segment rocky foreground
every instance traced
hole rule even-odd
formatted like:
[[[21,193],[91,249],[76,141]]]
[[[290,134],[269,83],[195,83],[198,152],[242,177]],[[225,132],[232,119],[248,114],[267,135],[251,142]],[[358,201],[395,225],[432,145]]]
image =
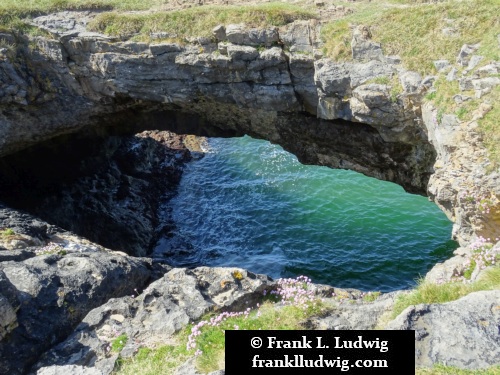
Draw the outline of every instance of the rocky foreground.
[[[240,269],[199,267],[194,269],[175,268],[155,263],[150,259],[133,257],[106,249],[27,215],[3,207],[0,213],[0,226],[7,224],[16,228],[17,235],[2,239],[0,256],[0,373],[5,374],[108,374],[112,372],[119,356],[126,358],[134,355],[140,347],[150,347],[170,341],[174,333],[211,311],[242,311],[262,301],[263,295],[276,287],[275,282],[268,277]],[[439,363],[465,368],[483,368],[500,362],[500,349],[498,333],[500,290],[477,292],[450,303],[410,306],[392,321],[390,315],[398,292],[381,295],[372,302],[365,302],[362,292],[317,285],[316,290],[333,308],[329,314],[310,317],[305,324],[311,329],[415,329],[416,366],[430,366]],[[129,339],[119,353],[110,350],[112,341],[120,334],[126,334]],[[189,360],[177,373],[197,375],[193,360]],[[234,271],[240,271],[241,277],[235,278]],[[344,297],[340,301],[332,295]]]

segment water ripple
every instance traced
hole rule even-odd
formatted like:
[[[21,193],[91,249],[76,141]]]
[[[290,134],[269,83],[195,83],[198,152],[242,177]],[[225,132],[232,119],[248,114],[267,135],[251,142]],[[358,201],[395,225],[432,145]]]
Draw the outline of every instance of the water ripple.
[[[451,224],[436,206],[423,197],[407,194],[397,185],[379,181],[348,171],[333,170],[323,167],[301,165],[294,156],[267,142],[245,137],[232,139],[209,139],[209,154],[187,166],[176,197],[172,201],[174,219],[178,228],[174,238],[161,240],[156,249],[157,255],[164,254],[173,265],[193,266],[199,265],[244,267],[259,273],[265,273],[275,277],[288,277],[306,274],[316,282],[343,287],[387,291],[409,287],[434,264],[450,256],[456,244],[450,240]]]

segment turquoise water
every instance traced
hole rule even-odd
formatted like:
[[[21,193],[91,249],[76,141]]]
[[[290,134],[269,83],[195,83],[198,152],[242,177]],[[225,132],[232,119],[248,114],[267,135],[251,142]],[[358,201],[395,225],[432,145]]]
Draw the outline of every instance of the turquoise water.
[[[198,265],[243,267],[257,273],[264,273],[274,277],[292,277],[303,274],[312,278],[313,282],[360,289],[388,291],[410,287],[436,263],[449,257],[456,246],[450,239],[451,224],[440,210],[424,197],[407,194],[397,185],[372,179],[353,172],[300,164],[295,157],[278,146],[248,137],[227,139],[209,139],[210,150],[202,159],[192,162],[186,167],[177,195],[171,203],[173,208],[172,214],[177,226],[175,238],[160,242],[155,253],[164,253],[170,263],[177,266],[194,266]]]

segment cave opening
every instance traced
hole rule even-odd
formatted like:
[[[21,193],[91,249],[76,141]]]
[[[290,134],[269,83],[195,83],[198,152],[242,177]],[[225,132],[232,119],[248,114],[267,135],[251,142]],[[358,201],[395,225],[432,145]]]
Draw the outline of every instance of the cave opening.
[[[403,145],[385,144],[368,125],[343,122],[328,122],[305,117],[296,122],[284,117],[289,126],[275,129],[284,148],[295,153],[297,157],[268,142],[241,136],[249,132],[238,129],[221,130],[196,116],[180,113],[151,113],[141,114],[141,122],[132,114],[117,116],[109,125],[120,121],[120,126],[100,127],[58,137],[0,159],[0,201],[15,209],[20,209],[108,248],[137,256],[150,256],[158,261],[180,266],[220,265],[244,267],[276,278],[308,274],[317,282],[338,286],[387,291],[409,287],[435,263],[449,257],[457,244],[449,240],[452,225],[435,206],[424,198],[405,193],[401,187],[354,173],[305,164],[330,165],[363,171],[363,164],[372,165],[371,175],[385,179],[397,179],[396,173],[401,173],[406,182],[408,171],[383,171],[383,161],[391,155],[394,166],[410,149]],[[232,157],[237,159],[231,173],[238,175],[239,181],[219,180]],[[205,139],[198,136],[207,136],[210,152],[200,158]],[[183,195],[190,184],[203,194]],[[214,194],[206,199],[207,186],[215,183]],[[401,234],[401,227],[414,234],[404,240]],[[246,186],[243,191],[227,189],[225,185]],[[339,152],[333,156],[324,151],[331,146]],[[418,188],[409,184],[405,190],[421,193]],[[310,120],[319,130],[313,138]],[[235,196],[239,199],[240,205],[228,204]],[[240,175],[250,171],[250,182]],[[364,151],[355,149],[360,144],[367,146]],[[400,225],[389,230],[390,222]],[[255,206],[245,206],[245,200]]]

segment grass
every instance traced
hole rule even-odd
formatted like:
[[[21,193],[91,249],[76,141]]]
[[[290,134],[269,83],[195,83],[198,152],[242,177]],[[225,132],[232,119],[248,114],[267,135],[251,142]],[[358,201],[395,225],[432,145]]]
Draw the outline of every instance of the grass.
[[[101,31],[113,35],[128,35],[141,31],[145,34],[158,31],[174,32],[180,36],[203,36],[208,34],[216,24],[238,23],[243,22],[258,27],[273,25],[278,26],[291,22],[296,19],[309,19],[315,17],[315,13],[291,4],[277,2],[254,6],[215,6],[197,7],[171,12],[161,12],[162,6],[169,2],[169,0],[32,0],[28,1],[2,0],[0,4],[0,30],[5,30],[11,28],[19,29],[25,27],[22,18],[31,17],[63,10],[101,9],[112,11],[101,14],[91,26],[95,30]],[[119,12],[130,11],[144,11],[153,10],[149,13],[139,14],[124,14]]]
[[[478,121],[480,130],[483,134],[483,141],[488,151],[488,153],[491,164],[487,169],[491,171],[500,167],[500,94],[500,86],[496,86],[488,96],[488,98],[493,105],[492,110],[485,115],[484,118]]]
[[[460,369],[455,367],[440,365],[436,365],[431,368],[416,368],[416,375],[500,375],[500,366],[494,366],[486,369],[474,370],[470,370]]]
[[[22,28],[24,23],[21,18],[32,17],[57,11],[68,10],[93,9],[112,9],[124,11],[127,10],[145,10],[162,4],[164,0],[28,0],[24,1],[12,0],[2,0],[0,3],[0,30],[4,30],[12,28],[17,29]]]
[[[366,293],[363,297],[363,301],[366,302],[374,302],[381,294],[381,292],[377,291],[373,292],[370,292]]]
[[[326,313],[328,308],[316,294],[309,279],[303,276],[294,279],[278,279],[278,288],[263,298],[264,302],[257,305],[255,309],[248,308],[241,312],[224,312],[217,314],[212,313],[207,315],[195,324],[191,324],[176,334],[173,339],[175,345],[168,345],[155,349],[141,349],[136,357],[129,359],[121,359],[114,374],[169,374],[189,357],[196,356],[196,367],[204,374],[225,367],[225,330],[287,330],[306,329],[305,324],[307,318]],[[236,271],[232,276],[238,280],[241,275]]]
[[[114,374],[131,375],[138,375],[136,374],[147,375],[172,374],[175,368],[176,368],[188,359],[192,354],[187,350],[185,345],[178,344],[174,345],[165,345],[154,349],[148,348],[140,348],[135,356],[130,359],[121,359],[119,360],[115,369]]]
[[[125,346],[128,340],[128,336],[125,334],[121,334],[112,341],[111,345],[111,349],[115,352],[120,352]]]
[[[373,36],[373,40],[382,43],[385,55],[400,55],[404,64],[408,69],[417,71],[423,74],[430,74],[435,72],[432,62],[439,59],[447,59],[453,63],[457,54],[463,44],[482,42],[478,53],[484,56],[486,61],[494,59],[500,59],[496,38],[500,27],[500,2],[496,0],[475,0],[473,1],[449,1],[431,5],[417,5],[410,7],[394,7],[389,4],[380,2],[362,3],[352,6],[354,12],[341,20],[328,23],[322,30],[322,38],[325,43],[325,51],[327,55],[335,59],[351,59],[350,46],[351,35],[350,26],[363,24],[370,26]],[[444,35],[441,30],[446,27],[454,27],[457,31],[456,35],[450,36]],[[415,4],[420,2],[410,1],[404,1],[405,4]]]
[[[425,75],[436,74],[433,60],[446,59],[454,63],[459,51],[463,44],[481,43],[477,54],[484,56],[481,66],[493,60],[500,61],[500,50],[498,46],[497,36],[500,32],[500,0],[447,1],[435,4],[426,3],[422,0],[391,0],[392,4],[379,2],[362,3],[350,5],[354,12],[341,20],[329,23],[322,28],[321,36],[324,43],[324,54],[336,60],[351,60],[351,27],[362,24],[370,26],[374,41],[381,42],[385,55],[399,55],[405,67]],[[474,111],[484,99],[475,99],[459,104],[454,103],[453,96],[459,93],[473,97],[473,93],[460,92],[456,81],[448,82],[442,77],[435,83],[436,91],[426,99],[434,101],[441,118],[444,113],[456,114],[461,121],[470,120]],[[487,98],[494,107],[479,123],[491,163],[489,170],[492,171],[500,166],[500,90],[498,86]],[[441,31],[446,27],[455,29],[454,35],[446,35]]]
[[[302,324],[308,316],[320,313],[323,306],[318,304],[312,305],[305,309],[295,306],[287,306],[281,307],[269,302],[264,302],[260,308],[249,313],[227,319],[217,326],[206,325],[202,327],[201,333],[196,340],[196,349],[203,353],[197,357],[197,366],[204,374],[224,367],[224,360],[225,342],[224,331],[233,329],[250,330],[268,329],[283,330],[306,329]],[[189,326],[177,334],[175,338],[175,345],[169,345],[154,349],[142,348],[134,358],[121,360],[114,374],[131,375],[139,373],[146,375],[171,374],[173,370],[194,354],[194,350],[187,350],[186,347],[193,324]],[[208,321],[216,315],[210,314],[201,319]]]
[[[163,0],[27,0],[23,1],[15,0],[2,0],[0,3],[0,13],[8,13],[21,16],[23,15],[49,13],[54,11],[67,10],[92,9],[112,9],[124,11],[137,10],[146,10],[160,7],[167,1]]]
[[[16,233],[10,228],[5,228],[7,229],[0,230],[0,237],[7,237],[14,236]]]
[[[458,299],[470,293],[478,291],[487,290],[500,289],[500,265],[487,270],[480,279],[472,283],[468,284],[460,282],[452,282],[441,284],[437,284],[421,281],[416,289],[407,294],[400,295],[396,301],[393,311],[393,318],[397,317],[403,310],[412,305],[450,302]]]
[[[299,19],[309,19],[315,17],[315,13],[290,4],[274,2],[255,6],[212,6],[189,8],[184,10],[146,14],[123,14],[116,12],[109,12],[99,15],[89,26],[91,30],[102,32],[109,35],[120,36],[130,36],[134,34],[139,34],[146,37],[155,32],[164,32],[175,35],[179,38],[183,38],[195,36],[210,36],[213,28],[219,24],[244,23],[252,27],[281,26]]]

